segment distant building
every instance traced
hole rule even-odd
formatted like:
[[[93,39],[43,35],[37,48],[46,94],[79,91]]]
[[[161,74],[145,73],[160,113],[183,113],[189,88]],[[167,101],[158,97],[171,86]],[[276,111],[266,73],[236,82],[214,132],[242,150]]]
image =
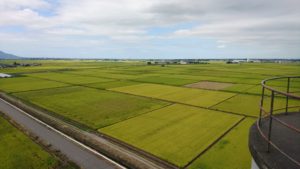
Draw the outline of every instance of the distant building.
[[[247,63],[260,63],[261,61],[260,60],[256,60],[247,58]]]
[[[187,64],[187,62],[185,61],[181,61],[178,63],[183,64]]]
[[[227,64],[238,64],[240,62],[236,61],[232,61],[230,60],[225,63]]]
[[[13,77],[11,75],[3,73],[0,73],[0,78],[8,78]]]
[[[247,62],[246,60],[233,60],[232,62],[236,63],[240,63]]]
[[[251,61],[250,59],[245,59],[247,60],[230,60],[225,63],[230,64],[236,64],[248,62],[252,62]]]

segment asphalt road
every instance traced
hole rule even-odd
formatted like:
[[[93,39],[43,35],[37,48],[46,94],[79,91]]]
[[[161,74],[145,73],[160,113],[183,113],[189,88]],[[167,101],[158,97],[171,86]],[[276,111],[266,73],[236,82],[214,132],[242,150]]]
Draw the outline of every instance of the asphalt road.
[[[17,123],[24,127],[27,130],[39,137],[39,139],[52,145],[52,148],[58,150],[72,161],[84,169],[120,169],[124,167],[109,159],[92,149],[73,139],[48,125],[37,119],[28,114],[20,109],[14,106],[2,99],[0,99],[0,111],[4,113]]]

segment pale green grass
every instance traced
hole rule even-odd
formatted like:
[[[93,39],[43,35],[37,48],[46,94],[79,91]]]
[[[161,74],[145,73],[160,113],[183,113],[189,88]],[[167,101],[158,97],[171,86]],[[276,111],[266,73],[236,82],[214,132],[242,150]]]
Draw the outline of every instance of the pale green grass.
[[[103,82],[98,83],[86,84],[85,86],[101,89],[107,89],[119,87],[128,86],[132,85],[139,84],[139,82],[135,82],[122,80],[115,80],[117,81]]]
[[[259,106],[261,97],[260,96],[250,95],[240,94],[220,104],[213,107],[211,108],[215,109],[228,111],[236,113],[254,116],[258,116],[259,114]],[[285,98],[282,98],[276,97],[274,101],[274,109],[284,108],[285,104]],[[266,96],[265,99],[264,103],[264,107],[268,112],[270,109],[270,98]],[[300,106],[300,102],[295,100],[290,100],[290,106]],[[284,111],[283,109],[282,112]]]
[[[191,169],[244,169],[251,168],[251,156],[248,147],[248,141],[249,129],[252,124],[256,121],[250,118],[246,118],[246,119],[242,121],[239,125],[235,127],[211,148],[191,164],[188,168]]]
[[[244,92],[248,90],[249,89],[251,89],[257,85],[242,84],[233,84],[233,85],[224,89],[222,89],[223,91],[236,92]]]
[[[122,87],[115,88],[109,89],[115,91],[116,91],[138,95],[149,97],[166,100],[176,102],[193,105],[197,106],[208,107],[213,105],[230,97],[234,95],[233,93],[229,93],[216,91],[203,90],[199,89],[195,89],[180,87],[171,86],[155,84],[137,84],[139,85],[134,85]]]
[[[100,90],[76,86],[78,87],[71,87],[52,89],[28,92],[16,93],[15,96],[19,97],[36,105],[61,115],[70,119],[86,125],[90,127],[95,129],[112,124],[143,113],[156,109],[169,104],[169,103],[159,101],[135,96],[128,95],[120,93],[116,93],[109,91]]]
[[[119,139],[155,155],[179,166],[183,166],[186,164],[200,153],[209,145],[239,120],[241,119],[241,116],[232,115],[194,107],[181,105],[176,104],[176,105],[169,106],[131,119],[100,129],[100,131]]]
[[[198,81],[196,80],[180,78],[175,78],[172,76],[166,77],[168,76],[151,76],[149,77],[145,77],[134,79],[136,81],[151,83],[157,83],[161,84],[174,85],[181,86],[183,85],[193,83]]]
[[[64,73],[36,73],[34,74],[28,74],[28,76],[35,77],[52,80],[62,82],[74,84],[86,84],[91,83],[104,82],[113,81],[113,80],[105,78],[90,77],[86,76],[77,75]]]
[[[254,94],[261,95],[262,91],[262,85],[259,85],[246,91],[245,92],[245,93]],[[269,86],[279,91],[286,92],[287,92],[287,87],[273,86]],[[299,94],[300,90],[300,86],[299,88],[291,87],[290,86],[289,92],[298,92]],[[266,89],[266,91],[265,89],[267,95],[269,95],[272,93],[268,92],[270,91]],[[278,96],[280,96],[279,94]],[[281,96],[283,96],[282,94]]]
[[[18,92],[22,91],[35,90],[42,89],[59,87],[66,86],[66,84],[62,83],[56,82],[40,79],[38,79],[30,77],[12,77],[14,78],[10,78],[0,79],[0,90],[2,90],[6,92]]]
[[[58,164],[58,160],[45,151],[26,136],[10,124],[4,119],[0,115],[0,168],[3,169],[45,169],[54,168]]]
[[[126,74],[118,74],[109,72],[105,70],[101,70],[101,69],[96,70],[92,69],[94,70],[87,70],[73,71],[72,73],[80,75],[92,76],[104,78],[116,79],[123,80],[134,79],[138,77],[136,75]]]

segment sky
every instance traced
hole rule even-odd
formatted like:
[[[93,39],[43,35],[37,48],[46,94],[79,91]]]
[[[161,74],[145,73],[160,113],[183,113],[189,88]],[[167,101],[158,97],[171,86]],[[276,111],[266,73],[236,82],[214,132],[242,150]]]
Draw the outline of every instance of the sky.
[[[134,59],[162,59],[183,58],[200,59],[213,58],[217,59],[226,58],[275,58],[300,59],[300,0],[295,0],[0,0],[0,50],[21,56],[28,57],[74,58],[111,58]]]

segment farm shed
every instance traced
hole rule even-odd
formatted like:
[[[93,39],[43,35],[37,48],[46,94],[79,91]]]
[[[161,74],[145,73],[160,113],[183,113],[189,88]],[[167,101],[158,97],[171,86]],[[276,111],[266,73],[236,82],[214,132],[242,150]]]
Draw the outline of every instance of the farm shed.
[[[12,76],[8,74],[0,73],[0,78],[8,78],[12,77]]]

